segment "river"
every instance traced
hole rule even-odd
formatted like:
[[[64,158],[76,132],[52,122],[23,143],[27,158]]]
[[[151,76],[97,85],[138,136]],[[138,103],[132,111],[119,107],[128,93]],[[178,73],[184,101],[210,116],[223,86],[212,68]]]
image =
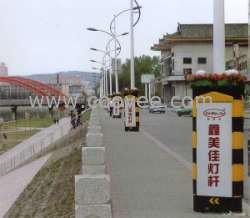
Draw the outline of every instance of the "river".
[[[45,117],[49,117],[49,112],[48,107],[44,107],[40,108],[37,107],[33,108],[26,106],[21,106],[17,107],[17,118],[15,119],[20,120],[25,119],[24,115],[27,110],[30,114],[32,119],[33,118],[38,118]],[[0,110],[0,118],[4,118],[4,121],[7,122],[12,120],[11,113],[11,107],[1,107]],[[59,117],[64,113],[58,109],[54,109],[53,116],[55,117]]]

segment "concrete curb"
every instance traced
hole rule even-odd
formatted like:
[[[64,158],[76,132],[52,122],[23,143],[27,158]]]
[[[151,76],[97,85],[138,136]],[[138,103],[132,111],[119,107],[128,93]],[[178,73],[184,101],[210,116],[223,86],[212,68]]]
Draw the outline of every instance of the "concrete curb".
[[[82,175],[75,175],[75,214],[76,218],[86,218],[95,217],[112,218],[111,204],[110,183],[110,176],[105,174],[105,147],[99,147],[103,145],[103,136],[100,132],[101,128],[99,125],[99,119],[97,110],[93,110],[91,114],[90,121],[91,126],[87,127],[88,132],[86,135],[86,143],[87,147],[82,148]]]

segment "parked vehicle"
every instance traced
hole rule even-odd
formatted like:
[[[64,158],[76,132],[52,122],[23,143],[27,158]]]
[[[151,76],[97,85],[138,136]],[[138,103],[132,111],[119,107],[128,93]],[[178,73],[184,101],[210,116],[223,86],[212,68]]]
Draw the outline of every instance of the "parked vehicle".
[[[177,115],[179,116],[183,115],[187,115],[192,116],[192,106],[190,102],[186,104],[188,105],[186,106],[190,106],[187,108],[185,108],[183,107],[177,110]]]
[[[160,112],[161,113],[165,113],[165,105],[161,103],[153,103],[153,106],[149,106],[149,113]],[[156,108],[157,107],[159,108]]]

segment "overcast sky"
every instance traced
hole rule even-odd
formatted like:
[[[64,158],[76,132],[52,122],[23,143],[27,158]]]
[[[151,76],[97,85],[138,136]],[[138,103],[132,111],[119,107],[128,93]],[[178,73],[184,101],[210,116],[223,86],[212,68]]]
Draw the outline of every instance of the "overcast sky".
[[[74,70],[92,72],[99,72],[92,69],[92,67],[100,68],[101,64],[89,62],[92,59],[100,62],[104,54],[100,52],[91,51],[90,48],[96,48],[104,51],[111,36],[101,32],[92,32],[87,30],[88,27],[93,27],[101,30],[108,31],[113,17],[121,12],[130,8],[130,0],[29,0],[0,0],[0,62],[5,62],[8,67],[9,75],[26,75],[42,73],[55,73],[61,71],[70,71]],[[177,22],[184,24],[213,23],[213,0],[137,0],[142,7],[141,12],[141,19],[134,29],[135,49],[135,56],[146,55],[160,55],[160,52],[150,50],[150,47],[167,33],[174,33],[177,28]],[[248,0],[225,0],[225,23],[248,23]],[[126,12],[117,17],[116,21],[117,27],[117,35],[130,31],[130,13]],[[130,35],[118,37],[122,47],[122,50],[119,56],[123,62],[130,57]],[[134,20],[137,19],[138,14],[134,14]],[[114,50],[114,44],[112,43],[110,48]],[[114,52],[110,55],[114,56]]]

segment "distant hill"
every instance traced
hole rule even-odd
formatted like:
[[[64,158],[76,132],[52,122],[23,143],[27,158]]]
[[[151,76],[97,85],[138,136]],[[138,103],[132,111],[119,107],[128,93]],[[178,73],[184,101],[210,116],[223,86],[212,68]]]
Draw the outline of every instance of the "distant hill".
[[[93,73],[91,72],[72,71],[66,71],[68,72],[61,72],[50,74],[35,74],[27,76],[25,77],[29,78],[40,81],[40,82],[47,83],[51,82],[52,78],[57,76],[58,73],[60,77],[74,77],[79,76],[83,78],[84,78],[85,81],[89,81],[90,83],[90,85],[94,85],[94,80]],[[97,76],[97,81],[99,81],[99,79]]]

